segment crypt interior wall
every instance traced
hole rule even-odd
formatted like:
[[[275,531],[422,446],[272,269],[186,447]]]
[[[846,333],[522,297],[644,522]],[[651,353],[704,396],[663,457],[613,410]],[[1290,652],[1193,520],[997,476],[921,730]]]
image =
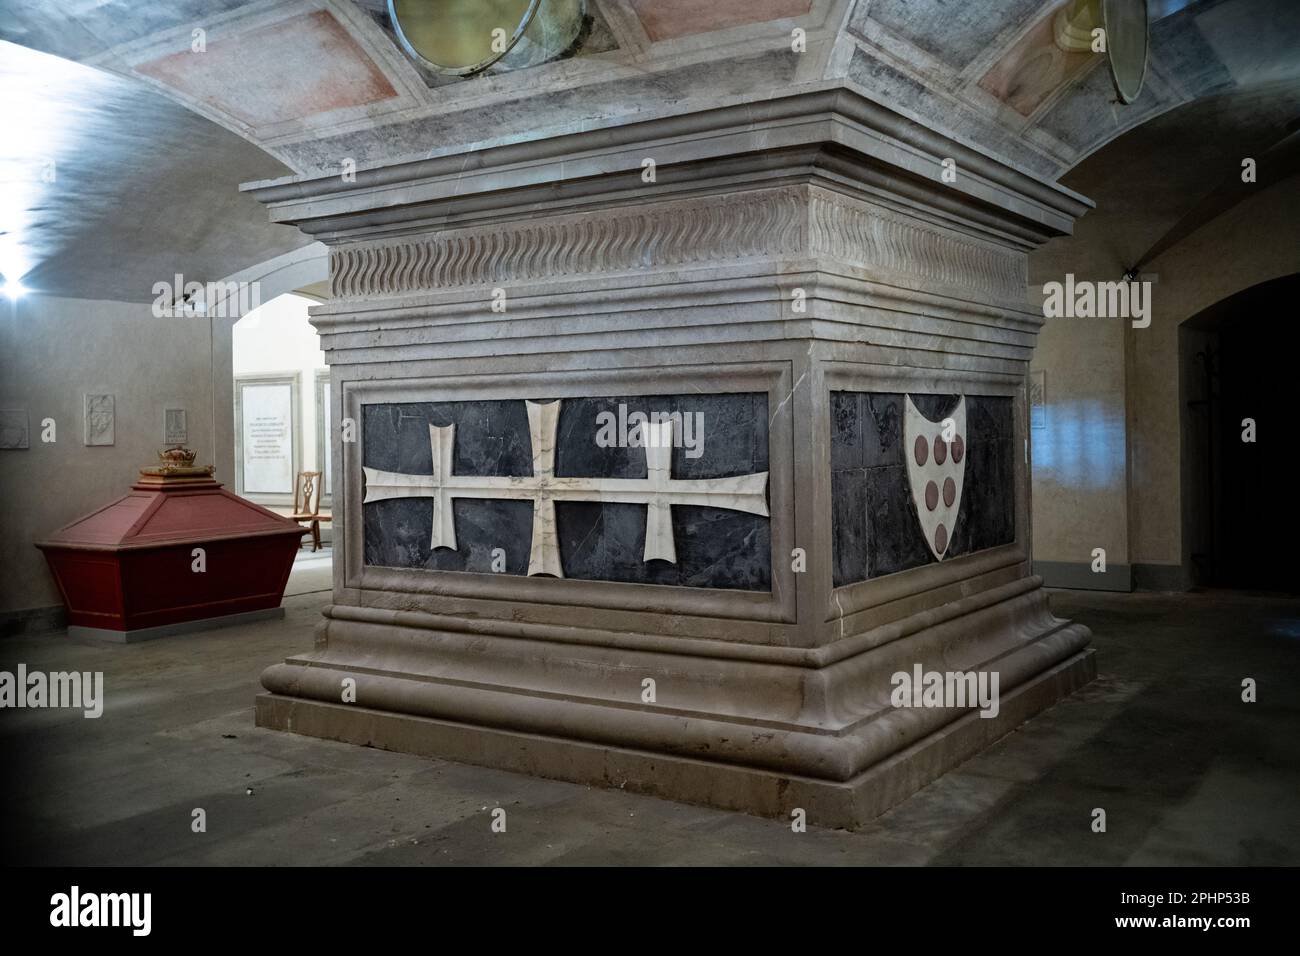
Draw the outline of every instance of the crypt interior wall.
[[[30,295],[15,302],[0,299],[0,407],[27,409],[30,446],[25,450],[0,450],[0,494],[5,502],[0,540],[0,614],[62,606],[58,590],[34,541],[126,492],[142,467],[154,461],[163,444],[163,409],[177,407],[187,409],[188,443],[203,464],[215,464],[218,480],[229,482],[233,467],[233,423],[231,377],[231,319],[153,317],[150,303],[129,303]],[[83,395],[112,394],[115,399],[114,445],[89,447],[83,443]],[[43,443],[41,421],[54,419],[56,441]]]
[[[1186,576],[1190,551],[1183,539],[1179,480],[1181,465],[1178,329],[1186,319],[1241,290],[1300,271],[1300,178],[1299,174],[1257,194],[1188,237],[1151,264],[1160,277],[1151,329],[1128,329],[1130,419],[1132,426],[1131,506],[1134,561],[1138,564],[1178,566]]]
[[[1252,196],[1184,238],[1141,269],[1158,277],[1152,289],[1151,326],[1138,329],[1119,319],[1054,319],[1044,322],[1030,368],[1046,374],[1047,428],[1032,429],[1034,565],[1050,584],[1078,587],[1180,589],[1191,586],[1191,543],[1184,540],[1182,491],[1183,463],[1180,385],[1179,328],[1188,318],[1238,291],[1300,270],[1300,176],[1292,176]],[[1122,273],[1121,257],[1131,249],[1138,255],[1151,243],[1151,224],[1126,209],[1113,210],[1103,202],[1077,224],[1075,236],[1054,240],[1029,255],[1031,303],[1041,306],[1043,283],[1060,279],[1069,271],[1079,279],[1116,280]],[[1108,572],[1104,583],[1091,581],[1086,573],[1095,547],[1106,548]],[[1066,177],[1073,187],[1097,196],[1100,184]],[[1065,565],[1085,573],[1059,576]]]

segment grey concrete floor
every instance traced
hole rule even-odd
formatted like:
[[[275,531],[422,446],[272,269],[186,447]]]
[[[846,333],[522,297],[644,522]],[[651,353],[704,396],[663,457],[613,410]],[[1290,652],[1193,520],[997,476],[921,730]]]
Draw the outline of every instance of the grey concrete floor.
[[[256,729],[251,706],[262,667],[310,647],[325,592],[287,597],[285,619],[125,646],[77,645],[58,633],[0,641],[0,669],[103,670],[108,700],[103,718],[91,721],[69,711],[0,711],[0,809],[6,859],[62,865],[503,864],[1083,864],[1300,864],[1300,601],[1232,595],[1110,595],[1058,592],[1053,608],[1094,628],[1100,678],[907,801],[860,833],[822,830],[794,833],[788,823]],[[1243,677],[1258,680],[1259,702],[1240,702]],[[1096,806],[1107,810],[1107,832],[1094,834],[1089,826]],[[506,808],[506,833],[492,833],[491,810]],[[193,809],[206,810],[207,833],[191,832]]]

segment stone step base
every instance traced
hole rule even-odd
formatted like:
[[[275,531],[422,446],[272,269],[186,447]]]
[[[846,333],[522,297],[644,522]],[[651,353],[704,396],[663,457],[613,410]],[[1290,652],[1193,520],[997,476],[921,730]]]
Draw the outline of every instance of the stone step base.
[[[1087,647],[1002,695],[998,716],[984,719],[973,711],[844,782],[816,779],[766,770],[548,736],[267,693],[256,698],[257,726],[394,751],[434,757],[589,785],[615,788],[724,809],[787,819],[795,808],[802,808],[813,825],[851,829],[863,825],[1000,738],[1037,713],[1091,681],[1096,675],[1094,651]]]

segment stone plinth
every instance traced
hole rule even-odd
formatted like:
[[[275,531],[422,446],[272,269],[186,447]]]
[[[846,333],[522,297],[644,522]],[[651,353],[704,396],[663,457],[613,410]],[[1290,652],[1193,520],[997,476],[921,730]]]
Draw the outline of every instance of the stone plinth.
[[[273,214],[330,244],[333,299],[312,311],[331,369],[331,420],[354,430],[334,435],[336,586],[313,652],[268,668],[256,712],[259,725],[779,816],[803,807],[812,823],[852,827],[879,813],[1093,676],[1087,629],[1055,618],[1030,567],[1025,381],[1040,316],[1026,310],[1026,251],[1070,227],[1088,205],[1080,196],[1021,174],[844,90],[829,89],[728,109],[673,116],[360,172],[355,177],[251,185]],[[997,673],[998,708],[897,706],[894,674]],[[665,414],[649,448],[637,442],[634,412]]]

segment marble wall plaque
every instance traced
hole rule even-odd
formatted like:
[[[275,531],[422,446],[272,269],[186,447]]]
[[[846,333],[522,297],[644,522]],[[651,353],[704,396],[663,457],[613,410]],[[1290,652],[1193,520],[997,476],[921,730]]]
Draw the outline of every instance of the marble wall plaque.
[[[293,385],[288,383],[241,383],[240,400],[241,422],[241,492],[256,494],[292,494],[294,481],[293,406]]]
[[[554,415],[553,476],[580,480],[580,486],[606,479],[648,479],[647,448],[620,440],[620,423],[637,411],[691,416],[691,433],[663,449],[664,481],[694,481],[709,489],[743,488],[739,497],[718,496],[716,503],[727,507],[672,503],[666,510],[670,525],[649,517],[650,505],[633,500],[554,500],[554,547],[534,547],[535,503],[527,488],[510,488],[498,497],[453,498],[435,533],[434,499],[426,487],[419,496],[403,496],[380,483],[379,472],[411,476],[426,483],[433,472],[434,445],[439,443],[453,476],[536,478],[534,437],[542,423],[544,398],[531,403],[523,400],[366,404],[362,412],[362,459],[368,482],[377,483],[366,496],[395,494],[363,504],[364,558],[368,566],[490,572],[510,574],[548,573],[576,579],[763,591],[771,589],[771,535],[767,513],[768,409],[766,393],[567,398],[546,415]],[[455,547],[433,546],[435,538],[447,543],[454,534]],[[648,552],[671,553],[675,560],[651,556]],[[646,499],[642,491],[629,491],[625,497]],[[613,432],[601,430],[612,421]]]
[[[0,449],[29,449],[29,417],[27,408],[0,409]]]
[[[110,394],[84,394],[84,444],[88,446],[111,446],[115,444],[115,397]]]
[[[185,408],[166,408],[164,412],[164,443],[169,445],[176,444],[183,444],[188,441],[187,412]]]
[[[833,583],[837,587],[937,562],[933,541],[927,541],[908,476],[910,450],[904,441],[906,398],[928,420],[939,423],[962,405],[962,396],[837,391],[831,393],[832,514],[833,524]],[[1013,403],[1011,397],[970,395],[964,396],[965,424],[964,472],[959,504],[943,560],[1008,543],[1015,540],[1015,451]]]

